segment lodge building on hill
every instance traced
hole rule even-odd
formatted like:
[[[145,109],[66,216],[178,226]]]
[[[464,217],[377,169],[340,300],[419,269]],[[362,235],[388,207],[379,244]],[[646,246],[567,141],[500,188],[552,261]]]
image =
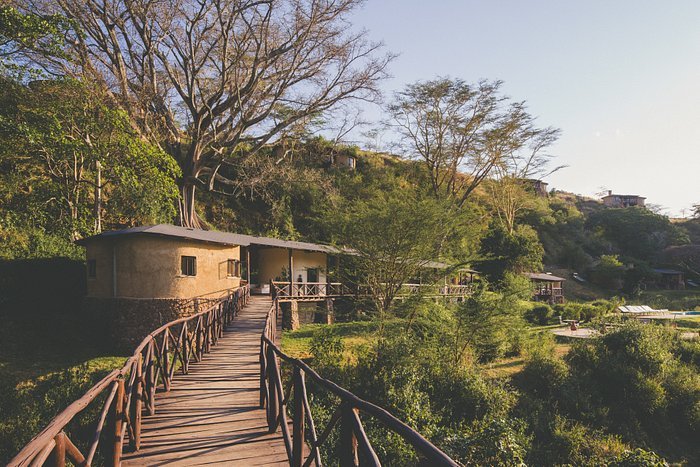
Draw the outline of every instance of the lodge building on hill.
[[[602,197],[603,204],[608,207],[616,208],[639,207],[645,207],[645,202],[646,198],[638,195],[632,195],[614,194],[610,189],[607,195]]]

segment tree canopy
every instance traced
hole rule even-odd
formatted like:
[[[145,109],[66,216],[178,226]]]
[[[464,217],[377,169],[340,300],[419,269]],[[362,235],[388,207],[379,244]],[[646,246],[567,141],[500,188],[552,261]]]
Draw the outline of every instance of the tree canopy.
[[[169,1],[164,0],[125,2],[114,0],[25,0],[18,2],[26,14],[50,13],[63,15],[76,25],[62,55],[32,52],[31,58],[48,70],[98,83],[130,117],[134,128],[177,160],[182,170],[180,182],[180,221],[185,226],[201,226],[195,208],[195,188],[211,189],[232,184],[221,172],[222,166],[244,164],[248,157],[289,134],[301,131],[314,119],[352,99],[373,100],[377,95],[377,84],[385,75],[385,68],[392,56],[379,53],[380,45],[367,41],[365,32],[348,29],[347,18],[360,1],[262,0]]]

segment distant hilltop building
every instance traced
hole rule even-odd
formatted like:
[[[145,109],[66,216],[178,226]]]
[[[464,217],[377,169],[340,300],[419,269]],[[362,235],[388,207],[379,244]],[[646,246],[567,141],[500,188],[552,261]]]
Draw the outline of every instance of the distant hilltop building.
[[[617,208],[622,208],[638,206],[641,207],[645,207],[645,197],[640,196],[636,195],[631,195],[613,194],[610,189],[607,196],[602,197],[603,204],[608,207]]]
[[[528,182],[531,188],[538,197],[548,197],[548,183],[538,179],[527,179],[526,181]]]
[[[537,195],[541,197],[548,197],[548,183],[541,180],[532,180],[534,190]]]

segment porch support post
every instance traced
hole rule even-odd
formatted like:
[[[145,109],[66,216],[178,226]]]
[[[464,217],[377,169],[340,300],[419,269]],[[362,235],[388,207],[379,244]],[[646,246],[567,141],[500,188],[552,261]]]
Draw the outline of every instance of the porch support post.
[[[250,286],[251,280],[251,257],[250,250],[251,246],[247,246],[249,247],[246,247],[246,279],[249,286]]]
[[[290,292],[290,296],[296,295],[294,293],[294,283],[293,260],[293,250],[290,248],[288,248],[288,264],[289,276]]]

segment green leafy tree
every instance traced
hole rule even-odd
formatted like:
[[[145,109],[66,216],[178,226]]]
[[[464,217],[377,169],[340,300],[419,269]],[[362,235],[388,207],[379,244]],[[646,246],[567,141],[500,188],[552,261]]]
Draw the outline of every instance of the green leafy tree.
[[[624,264],[619,259],[617,255],[602,255],[598,263],[593,269],[591,273],[591,278],[593,282],[603,287],[614,290],[620,289],[623,285],[626,269]]]
[[[612,249],[606,253],[617,253],[653,263],[661,251],[670,246],[688,243],[687,234],[679,227],[671,223],[668,217],[654,213],[644,208],[634,207],[621,209],[603,209],[590,213],[586,223],[586,228],[596,236],[610,243]]]
[[[511,234],[501,223],[492,223],[490,228],[482,240],[481,245],[481,253],[486,259],[480,261],[480,270],[486,274],[492,282],[499,282],[507,271],[518,273],[528,271],[536,271],[541,270],[544,251],[536,231],[528,225],[518,225]]]
[[[385,69],[392,56],[380,53],[381,44],[369,42],[365,32],[347,28],[349,17],[360,3],[356,0],[337,2],[302,0],[260,1],[214,0],[202,2],[179,0],[172,2],[141,0],[126,2],[115,0],[23,0],[16,2],[24,13],[51,12],[64,15],[74,22],[79,32],[66,44],[73,61],[59,60],[52,56],[36,57],[38,63],[53,72],[101,84],[114,101],[130,116],[135,129],[152,143],[158,145],[178,162],[181,168],[179,215],[182,226],[199,227],[201,222],[195,208],[196,190],[235,186],[239,181],[227,179],[220,169],[226,165],[242,165],[264,148],[301,133],[323,115],[357,99],[372,100],[378,96],[377,85],[386,75]],[[253,172],[252,185],[264,173]]]
[[[357,277],[355,281],[366,287],[374,303],[382,316],[390,310],[395,298],[404,284],[419,276],[428,262],[438,259],[444,244],[455,227],[449,221],[449,212],[443,204],[431,199],[417,199],[406,194],[393,192],[373,199],[355,201],[346,205],[341,212],[333,212],[329,223],[334,226],[336,243],[351,246],[354,253],[346,259],[352,262]]]
[[[435,197],[449,200],[456,206],[461,208],[482,182],[499,170],[506,177],[522,178],[541,170],[548,158],[542,152],[557,139],[558,130],[551,128],[538,128],[522,102],[513,102],[500,94],[501,81],[482,81],[472,85],[458,79],[440,78],[435,80],[413,83],[395,94],[388,110],[400,135],[405,154],[422,162],[429,174],[430,190]],[[517,200],[510,198],[499,205],[505,215],[510,216]]]
[[[0,162],[3,168],[0,188],[2,204],[6,213],[20,224],[46,227],[71,239],[99,231],[103,224],[116,227],[170,220],[175,214],[173,205],[177,195],[175,180],[179,172],[176,162],[160,150],[141,139],[133,130],[126,115],[105,102],[102,95],[86,84],[70,80],[43,80],[24,85],[7,79],[0,82],[0,136],[2,143]]]
[[[50,57],[64,57],[65,37],[66,33],[72,29],[72,23],[64,16],[58,14],[24,13],[9,5],[1,5],[0,10],[0,73],[12,75],[21,78],[39,75],[41,71],[32,65],[31,56],[36,55]]]

